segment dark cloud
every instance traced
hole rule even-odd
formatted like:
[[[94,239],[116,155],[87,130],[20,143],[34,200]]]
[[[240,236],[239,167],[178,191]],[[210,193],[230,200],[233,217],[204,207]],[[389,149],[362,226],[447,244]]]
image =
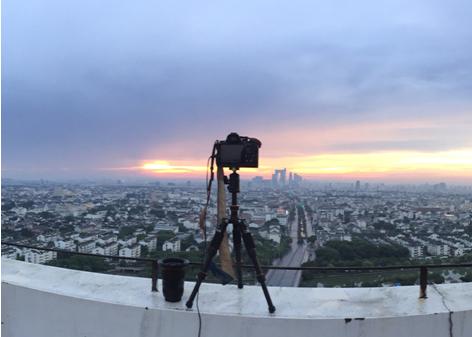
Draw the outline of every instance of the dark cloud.
[[[329,125],[371,119],[398,120],[421,116],[456,115],[471,107],[472,71],[471,21],[472,7],[467,1],[418,1],[365,2],[337,1],[320,4],[309,1],[292,2],[276,7],[271,1],[254,4],[193,2],[166,4],[149,1],[126,3],[87,1],[53,1],[45,2],[7,0],[3,2],[2,55],[2,157],[5,168],[70,166],[88,168],[129,163],[147,156],[200,156],[205,154],[208,142],[234,129],[256,133],[267,128],[276,130],[313,123]],[[408,149],[438,150],[444,148],[440,142],[406,139],[352,145],[353,149]],[[192,139],[195,148],[191,150],[177,146],[185,143],[184,139]],[[457,147],[464,146],[466,136],[462,136]],[[443,109],[428,109],[437,102]]]

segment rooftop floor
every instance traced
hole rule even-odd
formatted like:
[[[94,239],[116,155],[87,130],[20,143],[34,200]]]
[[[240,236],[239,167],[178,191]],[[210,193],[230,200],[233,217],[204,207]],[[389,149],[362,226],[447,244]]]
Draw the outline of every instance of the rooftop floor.
[[[214,315],[221,317],[230,316],[234,318],[266,318],[270,320],[294,320],[299,322],[307,320],[338,320],[344,324],[350,322],[386,318],[403,318],[438,314],[448,319],[450,312],[465,312],[461,329],[472,328],[472,283],[428,286],[428,299],[419,299],[419,286],[413,286],[378,288],[296,288],[268,287],[277,311],[273,314],[269,314],[261,288],[256,286],[246,286],[241,290],[234,285],[203,284],[200,289],[199,306],[204,318]],[[4,292],[12,287],[38,291],[43,294],[51,294],[90,301],[162,312],[185,313],[184,317],[194,324],[198,324],[195,302],[193,310],[186,309],[185,302],[194,286],[192,282],[186,282],[183,300],[177,303],[165,302],[161,292],[150,292],[150,279],[109,275],[64,269],[3,259],[2,264],[2,287]],[[2,301],[7,311],[19,297],[15,296]],[[345,336],[358,336],[352,333]]]

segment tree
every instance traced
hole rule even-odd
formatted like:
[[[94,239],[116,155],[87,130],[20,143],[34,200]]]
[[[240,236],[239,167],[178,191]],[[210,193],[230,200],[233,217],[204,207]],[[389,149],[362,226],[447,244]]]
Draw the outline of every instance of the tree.
[[[149,253],[149,248],[146,246],[141,246],[141,257],[147,257]]]
[[[14,201],[7,199],[2,202],[2,211],[8,211],[14,208],[15,208],[16,205]]]
[[[340,256],[339,252],[335,249],[330,247],[321,247],[323,248],[319,248],[316,252],[317,260],[321,265],[327,265],[339,260]]]
[[[80,270],[95,272],[105,272],[111,268],[104,258],[87,256],[74,255],[70,257],[60,258],[56,260],[50,261],[46,264],[50,265],[64,268]]]
[[[64,217],[64,222],[73,222],[75,219],[75,217],[71,215],[68,215]]]
[[[26,201],[22,203],[20,203],[20,206],[28,209],[32,208],[34,206],[34,202],[31,200],[27,200],[29,201]]]
[[[181,241],[181,249],[184,250],[190,246],[196,243],[194,239],[194,234],[190,235]]]
[[[159,218],[165,218],[166,214],[164,210],[162,209],[161,209],[154,208],[149,211],[150,214],[155,216]]]
[[[325,247],[321,248],[316,251],[317,257],[317,263],[321,266],[328,264],[332,264],[340,266],[347,265],[357,265],[361,264],[366,260],[370,260],[376,264],[383,265],[405,260],[409,258],[409,253],[407,249],[398,245],[387,244],[378,246],[368,241],[359,239],[355,239],[352,241],[339,241],[335,240],[329,241],[325,244]],[[324,248],[329,248],[332,250],[327,250]]]
[[[157,237],[157,250],[162,250],[162,246],[164,243],[166,241],[176,236],[175,235],[172,231],[159,231]]]
[[[33,237],[34,234],[30,229],[26,228],[22,228],[20,232],[22,236],[26,238],[30,238]]]
[[[136,228],[135,226],[123,226],[122,228],[121,226],[118,236],[121,239],[125,238],[131,235],[135,232]]]
[[[44,211],[39,213],[39,216],[45,219],[50,219],[55,217],[55,216],[52,212],[46,211]]]

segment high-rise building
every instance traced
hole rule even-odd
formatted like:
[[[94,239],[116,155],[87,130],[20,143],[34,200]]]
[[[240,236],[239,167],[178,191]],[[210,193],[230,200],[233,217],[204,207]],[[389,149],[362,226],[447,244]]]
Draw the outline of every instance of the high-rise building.
[[[360,185],[361,187],[360,183],[360,182],[361,181],[357,180],[355,185],[355,189],[356,191],[360,191]]]
[[[285,186],[286,184],[286,173],[287,171],[285,167],[284,169],[280,170],[280,182],[282,186]]]
[[[302,177],[296,173],[294,173],[293,178],[293,184],[297,186],[299,186],[300,185],[302,181]]]
[[[259,186],[263,184],[264,180],[262,176],[255,176],[252,180],[252,181],[255,186]]]
[[[282,169],[275,169],[273,174],[272,179],[274,186],[282,186],[286,185],[286,168]]]

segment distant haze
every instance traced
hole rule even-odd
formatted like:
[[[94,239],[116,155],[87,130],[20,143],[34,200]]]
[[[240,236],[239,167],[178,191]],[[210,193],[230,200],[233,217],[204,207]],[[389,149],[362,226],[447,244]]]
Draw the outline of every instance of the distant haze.
[[[14,178],[147,177],[203,177],[207,158],[214,139],[223,139],[231,130],[262,140],[260,170],[246,174],[269,176],[274,168],[285,167],[306,177],[320,179],[357,179],[412,182],[437,181],[472,183],[472,3],[468,1],[291,1],[279,3],[271,1],[186,1],[180,2],[134,1],[63,1],[3,0],[2,5],[2,176]]]

